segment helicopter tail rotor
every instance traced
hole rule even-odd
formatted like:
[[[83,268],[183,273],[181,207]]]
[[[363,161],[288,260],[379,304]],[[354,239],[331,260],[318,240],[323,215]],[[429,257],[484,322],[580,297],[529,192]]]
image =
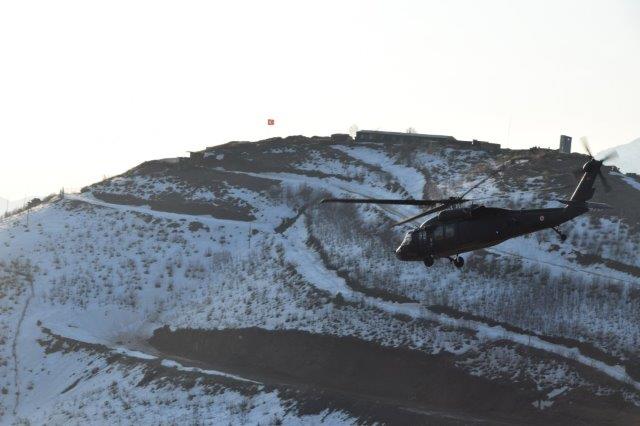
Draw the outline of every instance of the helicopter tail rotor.
[[[582,146],[589,156],[589,157],[594,158],[593,154],[592,154],[588,140],[586,136],[582,136],[580,139]]]
[[[616,150],[612,151],[606,155],[601,159],[599,161],[605,162],[609,160],[615,159],[619,157],[619,156]]]
[[[597,176],[601,181],[606,192],[610,192],[612,188],[609,183],[608,180],[602,172],[601,167],[606,161],[618,158],[618,154],[617,151],[612,151],[599,160],[595,159],[592,153],[587,137],[583,136],[580,139],[582,145],[584,149],[591,158],[591,160],[583,166],[583,168],[579,170],[574,172],[574,176],[578,177],[589,171],[587,169],[589,164],[595,164],[589,167],[598,167],[597,172]],[[595,163],[590,163],[593,161]]]

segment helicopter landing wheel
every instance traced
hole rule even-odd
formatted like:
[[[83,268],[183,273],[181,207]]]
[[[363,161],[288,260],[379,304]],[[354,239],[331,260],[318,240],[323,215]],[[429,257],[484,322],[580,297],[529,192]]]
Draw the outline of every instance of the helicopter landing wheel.
[[[563,233],[562,233],[558,227],[552,227],[551,229],[558,234],[559,238],[560,238],[561,242],[565,242],[567,238],[567,235]]]
[[[454,266],[459,269],[463,267],[464,265],[464,261],[463,257],[459,256],[457,256],[453,261]]]
[[[427,256],[423,261],[426,267],[429,267],[433,266],[434,262],[434,260],[432,256]]]

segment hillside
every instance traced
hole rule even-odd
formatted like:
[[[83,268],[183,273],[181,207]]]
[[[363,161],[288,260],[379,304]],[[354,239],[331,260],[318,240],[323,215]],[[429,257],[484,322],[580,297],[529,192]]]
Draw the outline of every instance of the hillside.
[[[628,143],[605,150],[597,154],[597,158],[601,158],[613,151],[617,151],[618,157],[609,161],[609,163],[618,167],[623,173],[633,173],[640,174],[640,137]]]
[[[493,248],[468,254],[462,271],[441,260],[431,268],[397,261],[393,252],[407,229],[391,229],[392,221],[419,211],[413,207],[318,205],[325,196],[410,197],[445,197],[463,192],[506,159],[522,158],[470,195],[490,205],[510,207],[555,206],[576,184],[573,173],[588,157],[545,150],[491,152],[457,145],[454,140],[429,146],[421,143],[355,143],[348,139],[293,136],[257,142],[233,142],[206,150],[199,161],[173,159],[146,162],[123,174],[35,207],[30,213],[11,216],[0,223],[0,423],[136,422],[169,424],[191,419],[197,423],[268,424],[389,422],[451,424],[501,423],[564,424],[570,423],[637,424],[640,420],[640,215],[640,181],[605,168],[613,191],[606,193],[599,187],[593,200],[610,204],[614,209],[585,215],[562,227],[569,237],[563,244],[551,230],[511,240]]]

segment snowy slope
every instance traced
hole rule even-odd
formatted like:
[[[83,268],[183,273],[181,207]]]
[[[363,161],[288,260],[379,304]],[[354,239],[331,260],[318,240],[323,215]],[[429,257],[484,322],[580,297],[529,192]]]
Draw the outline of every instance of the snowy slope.
[[[617,151],[619,157],[608,161],[608,163],[616,166],[624,173],[633,173],[640,174],[640,138],[637,138],[629,143],[599,152],[596,156],[596,158],[601,158],[613,151]]]
[[[467,189],[510,155],[529,156],[528,152],[490,154],[448,146],[438,151],[420,146],[329,144],[326,140],[299,138],[219,146],[204,164],[149,162],[117,177],[39,206],[28,214],[14,215],[0,222],[0,356],[1,422],[27,420],[34,423],[109,422],[171,423],[185,415],[204,423],[349,423],[361,419],[399,419],[396,411],[370,413],[368,390],[342,389],[359,403],[350,405],[330,392],[310,409],[301,394],[288,392],[290,385],[315,387],[313,372],[274,373],[275,365],[261,371],[241,366],[203,362],[197,342],[185,351],[194,357],[160,351],[147,340],[166,325],[171,330],[235,331],[257,326],[278,341],[286,330],[333,337],[335,344],[353,345],[353,338],[376,346],[370,358],[394,349],[417,361],[445,359],[462,381],[479,378],[475,386],[513,386],[522,415],[576,414],[573,407],[601,406],[604,414],[613,400],[624,415],[635,415],[640,394],[639,260],[633,255],[640,247],[638,188],[617,173],[609,176],[615,191],[598,199],[619,207],[606,215],[584,216],[565,228],[570,240],[562,247],[552,232],[516,239],[468,258],[468,268],[459,272],[443,261],[427,271],[421,264],[396,262],[393,251],[403,231],[387,229],[390,222],[417,210],[413,207],[317,206],[324,196],[414,197],[451,195]],[[541,188],[575,183],[565,172],[585,161],[585,157],[530,154],[530,158],[491,180],[472,196],[493,198],[493,203],[514,207],[549,203],[537,196]],[[454,417],[466,410],[458,400],[436,403],[433,397],[417,398],[408,413]],[[392,407],[410,403],[387,388],[384,395]],[[202,209],[205,202],[216,206],[211,210]],[[314,341],[321,353],[323,339]]]

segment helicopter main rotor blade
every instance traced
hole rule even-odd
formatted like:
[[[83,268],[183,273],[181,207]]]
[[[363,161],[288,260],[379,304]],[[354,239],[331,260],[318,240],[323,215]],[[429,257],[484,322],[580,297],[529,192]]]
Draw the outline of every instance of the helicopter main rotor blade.
[[[398,222],[393,224],[392,226],[397,226],[402,225],[430,214],[444,210],[448,208],[452,203],[448,203],[422,212],[418,214],[404,219]]]
[[[524,158],[520,157],[517,157],[508,160],[502,163],[494,169],[484,178],[470,188],[462,194],[459,198],[460,200],[464,200],[464,197],[491,178],[501,171],[506,165],[514,161],[520,160]]]
[[[357,203],[380,204],[405,205],[412,205],[425,206],[446,203],[451,203],[452,199],[431,200],[422,199],[424,200],[401,199],[366,199],[344,198],[328,198],[320,201],[320,203]],[[459,200],[455,199],[457,203]]]
[[[462,199],[463,197],[467,195],[472,191],[481,185],[489,179],[495,174],[492,172],[487,176],[462,194],[460,198]]]
[[[552,192],[570,189],[572,189],[575,187],[572,185],[564,185],[562,186],[554,187],[550,187],[536,188],[535,190],[540,192],[544,191],[547,192]]]

